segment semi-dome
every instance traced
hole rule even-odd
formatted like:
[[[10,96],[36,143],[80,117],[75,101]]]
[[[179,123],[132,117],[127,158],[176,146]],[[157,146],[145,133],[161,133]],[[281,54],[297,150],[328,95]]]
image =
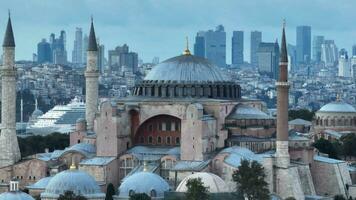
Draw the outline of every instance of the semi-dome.
[[[192,55],[188,52],[183,55],[171,58],[153,67],[152,69],[142,81],[135,86],[133,93],[134,96],[166,97],[172,97],[179,98],[183,97],[202,98],[227,99],[239,99],[241,96],[241,90],[239,85],[228,79],[218,67],[206,59]]]
[[[270,116],[264,112],[254,107],[244,104],[239,104],[235,106],[235,107],[232,111],[228,116],[227,119],[272,119],[274,118]]]
[[[77,195],[81,195],[88,198],[100,198],[105,197],[105,193],[101,193],[99,186],[92,176],[87,173],[83,171],[74,169],[69,170],[63,171],[55,175],[49,182],[46,188],[44,193],[41,194],[41,197],[48,198],[55,198],[62,194],[63,194],[67,191],[71,191]]]
[[[28,194],[20,191],[13,191],[11,192],[7,192],[0,194],[0,200],[36,200]]]
[[[227,184],[218,176],[214,174],[206,172],[197,172],[199,173],[195,173],[184,178],[178,186],[176,190],[178,192],[185,192],[187,191],[187,187],[186,185],[189,179],[201,178],[201,182],[202,181],[204,186],[207,187],[210,193],[227,192],[229,192]]]
[[[318,111],[321,112],[339,112],[352,113],[356,113],[356,109],[351,105],[341,101],[335,101],[337,102],[332,102],[325,105]]]
[[[227,79],[222,73],[220,69],[205,58],[189,55],[182,55],[175,57],[171,58],[153,67],[153,68],[147,75],[143,80],[162,81],[192,82],[197,81],[199,82],[206,81],[216,82],[219,81],[227,81]]]
[[[127,177],[118,189],[118,193],[119,198],[128,199],[132,194],[137,193],[145,193],[151,197],[151,198],[158,199],[162,199],[164,196],[164,192],[169,191],[169,186],[167,182],[161,177],[155,173],[147,172],[143,171],[145,172],[139,172]]]

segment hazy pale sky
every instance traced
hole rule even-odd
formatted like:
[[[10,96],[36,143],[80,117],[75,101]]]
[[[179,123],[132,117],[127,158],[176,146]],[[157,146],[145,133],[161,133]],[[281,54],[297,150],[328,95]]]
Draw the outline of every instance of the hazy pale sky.
[[[47,39],[52,32],[59,36],[60,30],[65,30],[67,34],[67,44],[68,60],[71,60],[75,28],[82,27],[84,32],[88,33],[90,22],[90,15],[94,16],[96,35],[100,38],[100,42],[104,44],[107,57],[107,50],[126,43],[130,46],[130,49],[139,53],[139,57],[146,61],[151,61],[154,56],[159,56],[161,61],[168,58],[182,53],[185,45],[185,36],[189,37],[191,49],[193,45],[196,31],[213,29],[220,24],[224,25],[227,36],[227,63],[231,63],[231,38],[233,30],[245,30],[245,60],[249,60],[249,42],[251,30],[259,30],[263,32],[263,41],[268,42],[275,41],[276,37],[280,39],[282,19],[287,18],[287,42],[295,44],[295,28],[299,25],[312,25],[312,35],[323,35],[328,39],[334,39],[339,48],[346,48],[349,52],[352,44],[356,43],[356,0],[350,0],[218,0],[86,0],[0,0],[0,38],[2,38],[6,27],[7,17],[7,10],[11,9],[11,13],[16,43],[16,59],[32,59],[32,54],[37,52],[37,43],[43,38]]]

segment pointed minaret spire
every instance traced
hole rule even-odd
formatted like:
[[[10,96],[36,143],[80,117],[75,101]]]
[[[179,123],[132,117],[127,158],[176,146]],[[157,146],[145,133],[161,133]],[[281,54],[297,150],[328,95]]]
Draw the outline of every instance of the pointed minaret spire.
[[[15,42],[13,32],[11,20],[10,12],[9,10],[9,14],[7,26],[4,39],[3,43],[3,47],[15,47]]]
[[[288,63],[288,57],[286,44],[285,29],[285,25],[286,23],[284,19],[283,24],[282,36],[281,47],[280,62],[284,62]]]
[[[96,51],[98,50],[97,45],[95,33],[93,22],[93,17],[91,17],[91,24],[89,38],[88,49],[86,50],[91,51]]]

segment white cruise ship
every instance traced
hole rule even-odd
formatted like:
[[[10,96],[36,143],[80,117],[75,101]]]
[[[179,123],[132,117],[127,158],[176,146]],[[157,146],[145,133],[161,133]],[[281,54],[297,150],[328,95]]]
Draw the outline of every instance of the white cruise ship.
[[[74,98],[69,104],[65,105],[57,105],[47,112],[43,114],[37,108],[33,113],[26,129],[26,135],[45,135],[57,132],[65,134],[68,134],[74,130],[76,122],[79,118],[85,118],[85,103],[78,98]]]

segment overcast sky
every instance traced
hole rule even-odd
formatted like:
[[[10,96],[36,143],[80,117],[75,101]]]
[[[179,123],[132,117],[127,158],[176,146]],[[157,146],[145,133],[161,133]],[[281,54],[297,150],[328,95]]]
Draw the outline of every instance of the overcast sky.
[[[59,35],[60,30],[65,30],[67,34],[67,44],[68,60],[71,60],[75,27],[82,27],[85,33],[89,31],[90,15],[94,16],[96,34],[107,50],[126,43],[129,45],[130,49],[139,53],[139,57],[146,61],[151,61],[154,56],[159,56],[161,61],[181,53],[185,45],[185,36],[189,37],[191,47],[194,42],[194,37],[197,31],[213,29],[220,24],[224,25],[227,36],[227,63],[231,63],[231,36],[233,30],[245,30],[245,60],[249,60],[249,42],[250,30],[259,30],[263,32],[263,41],[270,42],[280,37],[282,20],[286,17],[287,23],[287,42],[295,44],[295,28],[299,25],[312,25],[312,35],[323,35],[329,39],[334,39],[339,48],[346,48],[349,52],[352,44],[356,43],[356,0],[350,0],[205,0],[0,0],[0,38],[3,37],[7,19],[7,10],[11,9],[11,13],[16,43],[16,59],[32,59],[32,53],[36,53],[36,47],[41,38],[48,39],[50,32]]]

